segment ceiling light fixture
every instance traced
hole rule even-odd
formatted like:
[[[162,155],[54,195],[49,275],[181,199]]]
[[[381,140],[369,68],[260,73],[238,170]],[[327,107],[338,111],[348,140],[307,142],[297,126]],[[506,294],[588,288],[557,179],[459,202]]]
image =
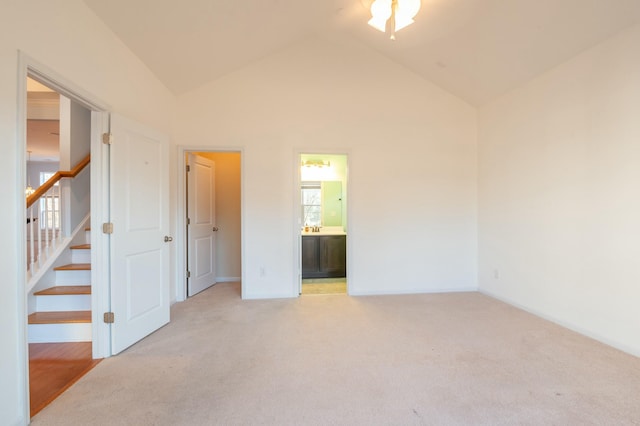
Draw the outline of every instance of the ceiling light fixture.
[[[388,24],[391,40],[395,40],[395,32],[401,30],[414,22],[414,18],[420,9],[421,5],[420,0],[374,0],[370,8],[372,17],[368,22],[368,24],[382,32],[386,32]]]
[[[318,168],[326,167],[330,167],[330,162],[328,161],[311,159],[310,160],[306,160],[302,162],[302,166],[307,167],[320,167]]]

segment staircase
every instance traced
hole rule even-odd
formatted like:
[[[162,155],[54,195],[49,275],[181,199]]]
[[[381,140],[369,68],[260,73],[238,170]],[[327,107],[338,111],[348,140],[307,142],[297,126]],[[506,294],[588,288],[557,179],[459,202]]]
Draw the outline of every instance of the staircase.
[[[29,343],[87,342],[92,340],[91,313],[91,260],[90,229],[86,228],[84,234],[85,243],[69,246],[67,256],[63,254],[59,258],[71,258],[71,263],[53,267],[54,280],[52,286],[35,292],[29,297],[33,297],[32,305],[36,310],[28,316],[28,327]]]

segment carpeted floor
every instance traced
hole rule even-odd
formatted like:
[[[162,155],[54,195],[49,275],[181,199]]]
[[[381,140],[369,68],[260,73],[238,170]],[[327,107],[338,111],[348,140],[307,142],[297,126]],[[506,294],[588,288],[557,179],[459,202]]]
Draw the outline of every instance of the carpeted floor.
[[[33,425],[522,425],[631,425],[640,423],[640,360],[480,294],[472,293],[364,297],[320,296],[281,300],[240,301],[239,285],[224,282],[172,308],[172,322],[118,356],[106,359],[33,419]]]

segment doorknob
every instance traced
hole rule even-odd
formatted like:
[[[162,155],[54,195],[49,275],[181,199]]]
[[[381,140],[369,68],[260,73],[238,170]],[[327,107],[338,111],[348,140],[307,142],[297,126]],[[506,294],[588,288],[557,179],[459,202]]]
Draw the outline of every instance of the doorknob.
[[[219,230],[219,228],[214,226],[212,230],[215,232]]]
[[[173,238],[169,236],[165,236],[164,238],[164,242],[169,242],[173,241]]]

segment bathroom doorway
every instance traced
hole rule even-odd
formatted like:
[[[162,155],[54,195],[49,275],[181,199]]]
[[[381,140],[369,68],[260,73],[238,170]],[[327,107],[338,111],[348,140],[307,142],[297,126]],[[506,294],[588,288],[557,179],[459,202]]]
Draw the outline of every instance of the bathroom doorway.
[[[322,154],[302,153],[299,158],[300,172],[299,198],[300,274],[299,295],[323,294],[348,294],[347,276],[347,154]]]

